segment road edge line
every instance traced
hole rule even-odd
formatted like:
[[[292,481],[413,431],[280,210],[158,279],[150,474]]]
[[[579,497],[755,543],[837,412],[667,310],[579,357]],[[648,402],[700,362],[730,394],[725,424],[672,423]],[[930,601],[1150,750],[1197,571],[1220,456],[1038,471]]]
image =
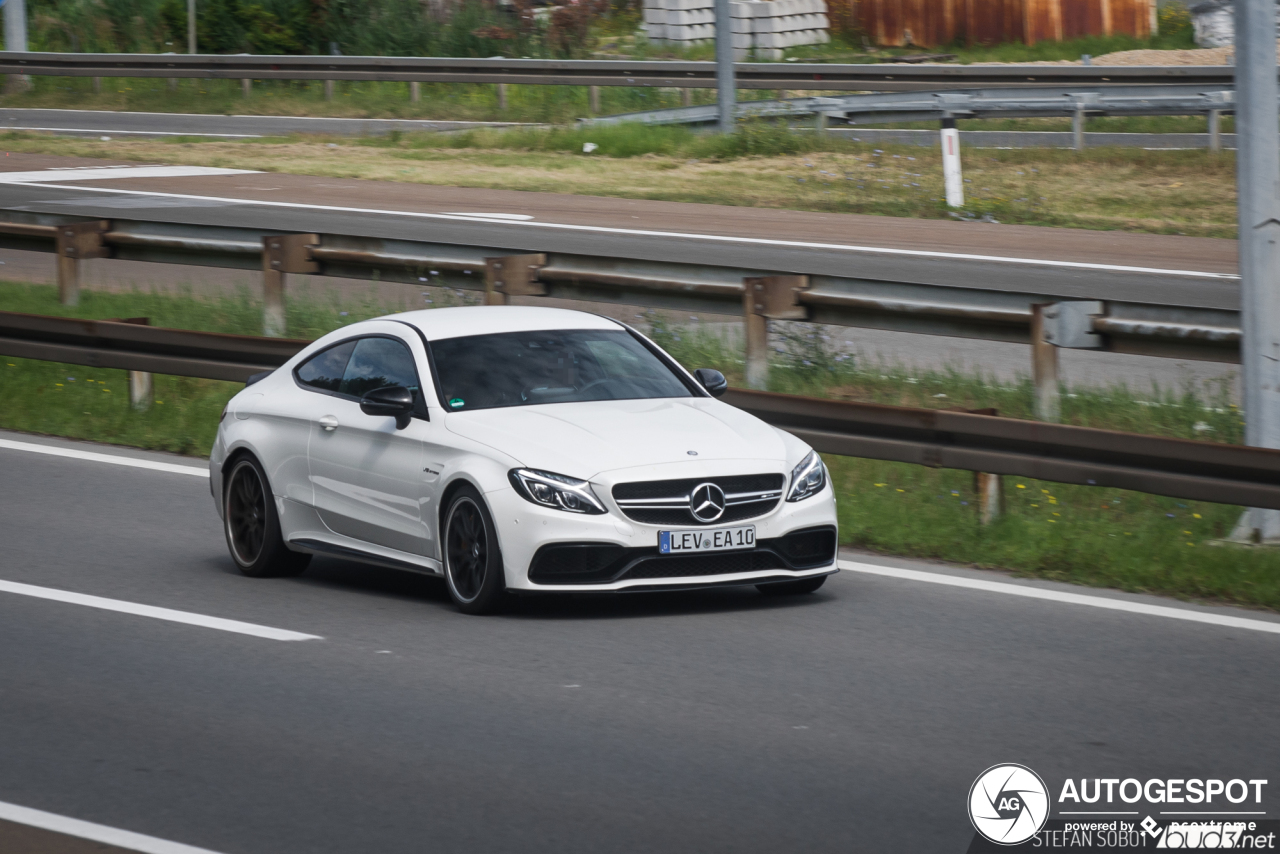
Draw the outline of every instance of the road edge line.
[[[1002,594],[1166,618],[1276,634],[1280,634],[1280,623],[1137,602],[1016,584],[961,577],[941,573],[882,566],[847,560],[838,560],[841,570]]]
[[[21,442],[0,438],[0,449],[15,450],[111,464],[209,478],[209,469],[149,460],[126,456],[101,453],[34,443]]]

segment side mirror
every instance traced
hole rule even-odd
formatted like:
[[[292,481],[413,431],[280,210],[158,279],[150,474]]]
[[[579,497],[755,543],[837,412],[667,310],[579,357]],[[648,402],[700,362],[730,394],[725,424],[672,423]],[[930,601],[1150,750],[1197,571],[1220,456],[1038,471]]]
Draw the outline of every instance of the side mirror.
[[[713,397],[721,397],[728,388],[727,381],[722,373],[714,369],[700,368],[693,372],[696,379]]]
[[[361,412],[373,416],[393,416],[396,420],[396,429],[403,429],[408,426],[415,405],[413,395],[406,387],[390,386],[368,392],[360,401]]]

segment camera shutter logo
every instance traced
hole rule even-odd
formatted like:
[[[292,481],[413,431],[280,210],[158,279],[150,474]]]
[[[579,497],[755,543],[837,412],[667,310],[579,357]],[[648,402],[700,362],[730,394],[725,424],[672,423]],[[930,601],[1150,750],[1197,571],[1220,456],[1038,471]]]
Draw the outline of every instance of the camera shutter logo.
[[[972,824],[983,837],[995,843],[1005,845],[1017,845],[1030,839],[1043,828],[1049,813],[1050,801],[1047,789],[1042,779],[1032,769],[1016,764],[1001,764],[989,768],[976,779],[970,791],[968,808]]]

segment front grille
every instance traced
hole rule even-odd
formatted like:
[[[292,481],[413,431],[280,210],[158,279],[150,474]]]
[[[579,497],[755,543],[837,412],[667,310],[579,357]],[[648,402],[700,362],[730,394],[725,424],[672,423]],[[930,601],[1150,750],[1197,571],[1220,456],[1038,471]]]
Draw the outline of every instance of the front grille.
[[[764,515],[773,510],[781,500],[785,476],[779,473],[623,483],[613,486],[612,496],[627,517],[640,523],[658,525],[721,525]],[[710,522],[702,522],[693,516],[689,508],[690,493],[702,483],[714,483],[726,494],[727,503],[723,515]]]
[[[682,556],[660,556],[639,561],[621,576],[621,580],[718,575],[787,568],[784,560],[772,551],[750,551],[746,552]]]

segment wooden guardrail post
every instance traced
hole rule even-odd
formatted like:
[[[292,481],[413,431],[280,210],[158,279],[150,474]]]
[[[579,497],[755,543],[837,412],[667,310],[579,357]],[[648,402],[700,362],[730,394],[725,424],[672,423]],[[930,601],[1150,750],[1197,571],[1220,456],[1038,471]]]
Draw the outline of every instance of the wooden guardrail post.
[[[506,111],[508,103],[507,83],[497,83],[497,105],[499,111]]]
[[[599,86],[588,86],[589,104],[589,110],[591,114],[596,115],[601,112],[600,103],[600,98],[601,92]]]
[[[418,103],[421,99],[421,84],[417,81],[412,81],[410,84],[410,99],[412,103]]]
[[[768,320],[803,320],[808,318],[807,309],[799,303],[798,294],[809,286],[808,275],[777,275],[744,278],[743,295],[745,352],[745,377],[748,388],[763,390],[768,387]]]
[[[545,254],[536,253],[521,255],[490,257],[485,259],[486,274],[485,305],[507,305],[511,296],[537,296],[546,295],[546,285],[538,280],[538,271],[547,264]]]
[[[1030,333],[1031,341],[1034,390],[1034,414],[1038,420],[1057,423],[1060,419],[1060,401],[1058,361],[1058,348],[1045,337],[1045,312],[1052,308],[1055,304],[1035,304],[1031,306],[1032,316]]]
[[[285,303],[285,274],[290,273],[320,273],[320,264],[311,258],[310,247],[319,244],[319,237],[315,234],[289,234],[263,237],[263,323],[264,335],[270,337],[283,337],[287,327]]]
[[[74,306],[79,304],[79,262],[88,258],[107,257],[109,250],[104,244],[102,236],[110,227],[109,221],[101,220],[67,224],[58,227],[56,234],[57,271],[59,300],[62,305]]]
[[[334,80],[324,80],[324,99],[331,102],[334,98]]]
[[[242,96],[244,97],[250,97],[252,92],[252,78],[241,78]]]

